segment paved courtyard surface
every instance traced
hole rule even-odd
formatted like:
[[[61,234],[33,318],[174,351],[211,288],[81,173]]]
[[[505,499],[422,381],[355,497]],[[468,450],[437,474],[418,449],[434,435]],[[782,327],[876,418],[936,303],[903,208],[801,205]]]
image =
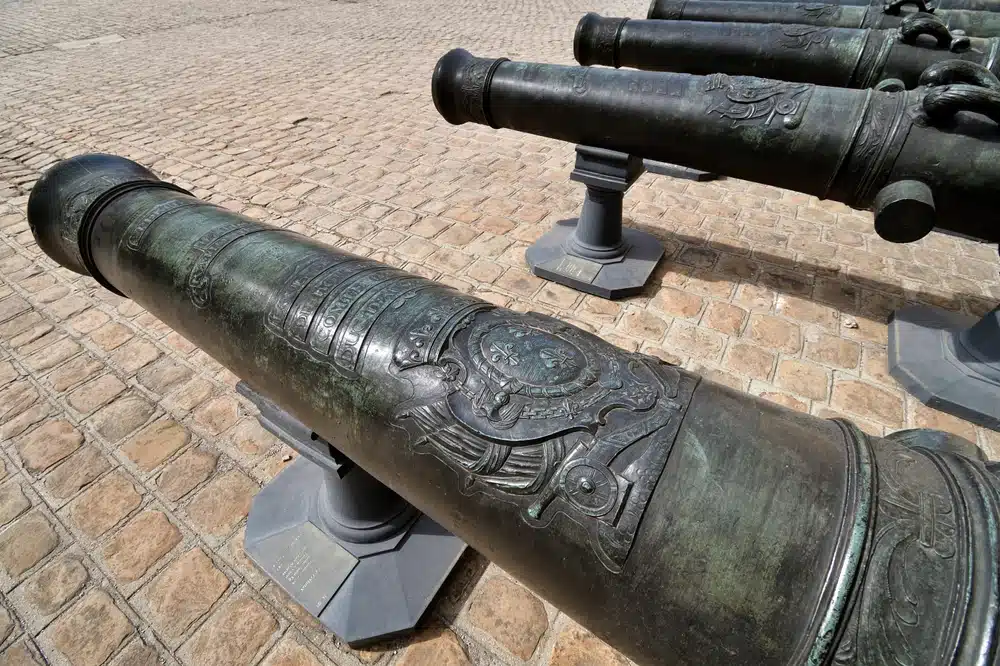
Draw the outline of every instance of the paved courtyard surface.
[[[568,181],[574,147],[510,132],[444,124],[432,107],[428,83],[434,63],[449,47],[464,46],[476,54],[569,63],[574,23],[588,9],[611,15],[642,15],[646,2],[362,0],[0,0],[0,526],[0,665],[44,663],[75,666],[168,664],[456,666],[466,664],[617,666],[629,663],[475,553],[468,554],[415,637],[359,652],[342,647],[251,566],[241,551],[242,525],[253,494],[293,458],[290,451],[259,428],[252,407],[233,390],[237,378],[149,313],[54,265],[35,248],[24,215],[27,193],[42,169],[63,157],[94,150],[126,155],[213,202],[445,282],[503,306],[553,313],[625,347],[644,350],[756,395],[820,416],[847,415],[875,435],[910,426],[935,426],[966,436],[1000,458],[1000,436],[920,406],[886,375],[886,320],[892,309],[912,301],[981,315],[1000,297],[996,248],[935,234],[914,245],[890,245],[871,233],[871,216],[797,194],[730,179],[700,184],[645,175],[627,195],[629,223],[659,235],[668,253],[646,294],[614,304],[540,281],[524,271],[524,249],[557,220],[577,212],[583,187]]]

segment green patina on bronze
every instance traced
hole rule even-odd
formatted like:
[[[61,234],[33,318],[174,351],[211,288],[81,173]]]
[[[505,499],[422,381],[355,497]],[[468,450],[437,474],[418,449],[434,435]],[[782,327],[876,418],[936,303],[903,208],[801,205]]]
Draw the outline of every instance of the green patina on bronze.
[[[93,277],[153,312],[414,505],[638,663],[763,664],[966,665],[996,654],[999,498],[993,472],[965,447],[925,432],[894,439],[870,438],[843,422],[818,419],[730,390],[647,356],[625,351],[552,317],[506,310],[433,282],[254,221],[164,186],[152,173],[122,158],[94,154],[60,162],[38,181],[28,203],[29,224],[41,248],[67,268]],[[774,113],[795,123],[801,109],[789,103]]]

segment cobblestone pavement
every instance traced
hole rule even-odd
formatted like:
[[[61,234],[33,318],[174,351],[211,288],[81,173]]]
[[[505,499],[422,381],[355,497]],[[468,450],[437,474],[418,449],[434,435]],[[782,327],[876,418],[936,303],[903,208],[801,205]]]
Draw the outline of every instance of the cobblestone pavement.
[[[617,665],[627,662],[478,555],[467,555],[417,637],[358,652],[342,648],[250,565],[241,551],[242,524],[253,494],[288,462],[291,452],[260,429],[249,404],[234,392],[235,377],[149,313],[52,264],[34,245],[24,215],[25,196],[41,170],[60,158],[96,150],[127,155],[213,202],[445,282],[501,305],[555,314],[625,347],[647,351],[750,393],[821,416],[846,414],[876,435],[908,426],[936,426],[976,440],[993,457],[1000,457],[1000,436],[922,407],[886,375],[886,316],[907,301],[981,314],[1000,297],[996,248],[935,234],[913,245],[890,245],[873,236],[870,216],[797,194],[734,180],[698,183],[645,175],[626,196],[630,223],[659,235],[668,251],[647,294],[614,304],[543,282],[525,272],[523,250],[555,221],[578,211],[583,188],[568,181],[574,147],[505,131],[449,126],[438,118],[430,100],[429,77],[437,57],[455,45],[483,54],[569,63],[574,23],[584,11],[641,16],[646,2],[594,4],[579,0],[492,3],[466,1],[186,0],[0,0],[0,522],[0,664],[106,664],[425,665],[498,664]]]

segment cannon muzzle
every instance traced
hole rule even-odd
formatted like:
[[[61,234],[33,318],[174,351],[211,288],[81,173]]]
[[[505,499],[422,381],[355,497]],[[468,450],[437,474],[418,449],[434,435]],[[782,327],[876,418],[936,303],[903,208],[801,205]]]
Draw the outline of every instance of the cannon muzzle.
[[[946,61],[931,68],[921,89],[903,92],[856,90],[720,74],[710,76],[563,66],[478,58],[458,49],[441,58],[433,78],[434,101],[441,113],[451,123],[475,122],[602,148],[789,189],[874,211],[876,232],[895,243],[917,240],[936,228],[990,241],[1000,240],[994,220],[1000,182],[1000,82],[986,70],[964,61]]]
[[[672,20],[686,20],[710,22],[775,23],[826,27],[892,29],[897,28],[908,14],[900,5],[891,3],[883,4],[854,5],[742,0],[653,0],[647,14],[647,19]],[[1000,13],[957,9],[934,10],[933,14],[942,20],[949,29],[971,37],[1000,37]],[[925,4],[917,6],[929,9]]]
[[[1000,38],[971,38],[953,34],[934,14],[908,14],[897,29],[881,30],[771,24],[646,20],[606,18],[590,12],[580,20],[574,37],[574,55],[581,65],[600,65],[705,75],[720,72],[839,87],[867,88],[887,79],[900,80],[906,88],[918,87],[921,74],[929,67],[941,61],[959,59],[983,65],[995,74],[1000,73]]]
[[[549,316],[512,312],[430,281],[240,216],[171,187],[134,163],[109,156],[82,156],[58,164],[40,178],[29,199],[29,223],[42,248],[66,268],[91,275],[149,310],[428,515],[640,664],[737,664],[906,663],[914,666],[977,663],[996,656],[999,509],[996,481],[972,444],[929,432],[874,439],[849,423],[803,415],[726,388],[644,355],[627,352]]]

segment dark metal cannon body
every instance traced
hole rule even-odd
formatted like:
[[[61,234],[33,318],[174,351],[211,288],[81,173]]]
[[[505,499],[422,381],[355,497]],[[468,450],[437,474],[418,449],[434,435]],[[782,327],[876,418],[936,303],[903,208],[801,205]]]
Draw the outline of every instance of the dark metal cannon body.
[[[995,221],[1000,181],[1000,130],[996,122],[971,110],[999,117],[995,77],[968,62],[941,62],[927,78],[936,82],[981,78],[984,86],[960,83],[900,92],[847,89],[720,74],[709,76],[552,65],[477,58],[458,48],[440,59],[433,77],[433,96],[438,111],[451,123],[473,122],[579,143],[768,184],[842,202],[854,208],[875,210],[875,230],[890,241],[903,242],[919,239],[936,228],[994,242],[1000,239],[1000,229]]]
[[[647,15],[647,19],[670,20],[687,20],[709,22],[777,23],[828,27],[885,29],[898,27],[907,14],[901,11],[886,11],[882,5],[851,5],[732,0],[653,0]],[[1000,13],[954,9],[933,12],[951,31],[961,31],[966,35],[974,37],[1000,37]]]
[[[707,75],[719,72],[850,88],[867,88],[887,79],[898,79],[908,88],[918,87],[922,73],[929,67],[944,60],[960,59],[980,64],[996,75],[1000,72],[1000,38],[965,38],[954,35],[932,14],[910,14],[898,29],[882,30],[770,24],[648,20],[601,17],[590,12],[580,20],[574,38],[574,56],[581,65],[600,65]]]
[[[555,318],[506,310],[432,282],[196,200],[128,160],[101,155],[76,158],[55,165],[35,184],[28,205],[29,225],[47,255],[147,308],[409,501],[604,639],[642,664],[978,664],[996,656],[1000,509],[992,472],[969,443],[926,431],[873,439],[849,423],[802,415],[701,379],[648,356],[626,352]]]

